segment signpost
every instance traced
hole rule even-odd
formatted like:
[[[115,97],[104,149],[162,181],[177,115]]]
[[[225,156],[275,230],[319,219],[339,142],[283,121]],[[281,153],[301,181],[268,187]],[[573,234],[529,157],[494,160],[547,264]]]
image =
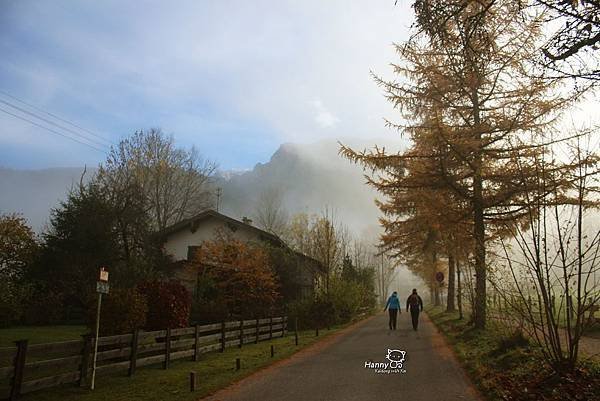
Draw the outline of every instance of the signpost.
[[[108,278],[109,274],[107,270],[103,267],[101,267],[99,275],[99,279],[97,282],[96,290],[98,294],[97,314],[96,319],[96,329],[94,345],[93,365],[92,370],[91,386],[91,390],[94,390],[95,384],[96,367],[97,363],[98,343],[99,333],[100,319],[102,296],[104,294],[108,294],[110,286],[109,287]]]

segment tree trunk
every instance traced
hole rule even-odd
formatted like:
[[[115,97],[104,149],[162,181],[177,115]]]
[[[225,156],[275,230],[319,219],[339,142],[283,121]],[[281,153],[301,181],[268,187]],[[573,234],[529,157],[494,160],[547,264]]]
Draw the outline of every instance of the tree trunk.
[[[480,129],[480,115],[478,94],[476,88],[473,92],[473,112],[475,127],[475,141],[478,145],[473,163],[474,167],[473,184],[473,197],[472,202],[473,208],[475,251],[475,291],[474,314],[473,319],[475,328],[484,329],[486,324],[486,264],[484,206],[483,195],[482,160],[482,153],[481,149],[482,135]]]
[[[439,283],[438,283],[436,278],[437,268],[437,253],[435,249],[435,245],[434,243],[434,248],[432,252],[432,283],[434,295],[434,306],[440,306],[441,302],[440,298]]]
[[[454,300],[455,294],[455,261],[453,253],[449,251],[448,260],[448,278],[447,301],[447,306],[446,311],[451,312],[455,311],[455,304]]]
[[[460,261],[456,259],[457,280],[457,303],[459,314],[459,319],[463,320],[462,301],[462,291],[461,278]]]

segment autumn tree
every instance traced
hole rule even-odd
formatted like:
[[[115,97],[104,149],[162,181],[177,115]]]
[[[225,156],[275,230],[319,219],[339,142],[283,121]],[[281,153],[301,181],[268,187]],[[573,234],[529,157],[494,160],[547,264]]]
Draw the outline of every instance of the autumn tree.
[[[188,150],[177,147],[172,136],[167,136],[159,129],[151,129],[147,131],[140,131],[121,141],[118,146],[111,149],[107,159],[100,167],[98,174],[98,181],[119,200],[123,208],[127,207],[130,198],[124,189],[138,187],[144,196],[144,204],[150,216],[155,229],[161,230],[203,210],[212,205],[212,198],[208,184],[216,166],[213,162],[203,159],[195,147]]]
[[[383,87],[387,97],[407,122],[398,124],[388,120],[387,125],[409,135],[416,145],[417,153],[409,156],[405,154],[389,155],[379,151],[358,153],[346,148],[342,149],[346,156],[386,175],[391,173],[386,168],[400,165],[410,158],[435,161],[436,167],[429,175],[429,181],[417,180],[422,188],[449,190],[467,206],[474,247],[473,254],[476,279],[475,288],[474,323],[479,329],[486,326],[486,286],[487,280],[486,239],[497,222],[516,221],[524,217],[523,204],[527,201],[524,196],[537,172],[526,161],[542,151],[538,145],[530,145],[530,137],[543,137],[552,127],[559,113],[570,102],[557,89],[558,81],[533,73],[535,55],[540,46],[542,18],[539,14],[523,15],[519,4],[508,0],[474,2],[465,0],[440,1],[436,0],[418,0],[414,5],[417,19],[414,35],[408,43],[395,46],[402,61],[394,65],[394,71],[403,79],[389,82],[376,76],[377,82]],[[391,179],[398,188],[405,185],[403,174],[393,173],[385,180],[374,180],[375,188],[382,189]]]
[[[2,280],[14,280],[23,276],[27,267],[32,261],[35,254],[38,248],[38,244],[32,229],[28,225],[25,219],[21,216],[14,214],[2,214],[0,217],[0,276]]]
[[[255,317],[264,316],[272,311],[279,296],[279,284],[270,262],[269,255],[263,247],[231,238],[224,237],[214,241],[204,241],[194,258],[194,266],[198,270],[199,278],[210,282],[217,291],[210,295],[214,298],[221,297],[225,303],[230,314],[240,317]]]
[[[24,311],[24,306],[27,302],[30,295],[29,287],[25,279],[28,275],[39,248],[35,235],[23,217],[15,214],[1,214],[0,219],[0,327],[5,327],[21,319]]]

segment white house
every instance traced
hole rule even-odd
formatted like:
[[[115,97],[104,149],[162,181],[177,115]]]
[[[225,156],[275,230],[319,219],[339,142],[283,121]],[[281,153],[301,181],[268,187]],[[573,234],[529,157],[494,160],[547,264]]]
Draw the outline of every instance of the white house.
[[[275,246],[280,247],[285,246],[284,242],[276,236],[251,225],[249,220],[241,221],[232,218],[212,210],[207,210],[197,215],[178,223],[163,230],[160,234],[163,239],[163,248],[166,254],[171,256],[175,262],[189,259],[195,248],[201,245],[203,241],[212,241],[218,237],[219,232],[225,234],[241,241],[263,242]]]
[[[174,260],[174,277],[187,287],[192,293],[196,292],[199,273],[187,263],[204,241],[212,241],[218,238],[220,234],[245,242],[263,243],[271,246],[271,255],[273,266],[280,279],[284,298],[290,300],[300,298],[309,297],[313,295],[324,273],[324,269],[321,263],[312,258],[289,249],[283,241],[277,236],[251,225],[251,221],[247,219],[237,220],[212,210],[207,210],[167,228],[160,233],[163,243],[164,252]]]

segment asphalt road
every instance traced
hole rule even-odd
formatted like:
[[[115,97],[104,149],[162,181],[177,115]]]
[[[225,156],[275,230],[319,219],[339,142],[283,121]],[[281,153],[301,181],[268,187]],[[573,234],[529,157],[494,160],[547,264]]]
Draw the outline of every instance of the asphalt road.
[[[414,401],[481,400],[441,336],[426,316],[422,314],[419,331],[412,331],[409,313],[402,313],[398,318],[398,330],[391,332],[387,329],[387,314],[381,314],[340,335],[324,346],[317,344],[315,349],[300,352],[288,360],[249,377],[234,385],[211,396],[206,400],[239,401],[268,401],[272,400],[303,401],[328,401],[409,400]],[[365,368],[365,361],[389,362],[386,358],[388,348],[406,351],[403,367],[404,373],[378,373],[373,369]]]

